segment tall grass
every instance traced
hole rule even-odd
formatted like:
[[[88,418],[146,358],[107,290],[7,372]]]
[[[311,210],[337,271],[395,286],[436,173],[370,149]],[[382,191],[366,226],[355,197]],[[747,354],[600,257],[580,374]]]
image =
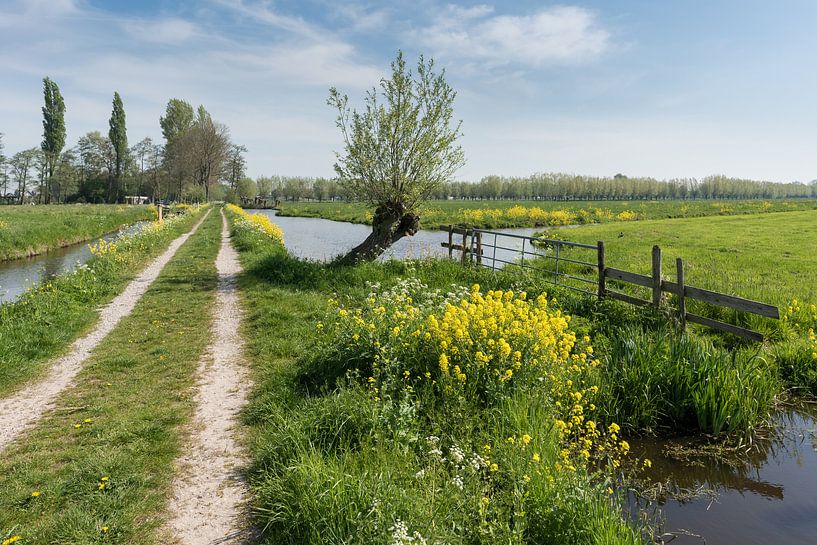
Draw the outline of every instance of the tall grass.
[[[743,348],[731,351],[717,346],[708,339],[679,334],[669,330],[651,330],[630,326],[611,337],[602,375],[602,391],[607,393],[599,402],[602,413],[633,431],[678,431],[699,432],[717,435],[726,432],[750,433],[755,427],[763,423],[772,409],[775,396],[781,389],[776,366],[758,349]]]

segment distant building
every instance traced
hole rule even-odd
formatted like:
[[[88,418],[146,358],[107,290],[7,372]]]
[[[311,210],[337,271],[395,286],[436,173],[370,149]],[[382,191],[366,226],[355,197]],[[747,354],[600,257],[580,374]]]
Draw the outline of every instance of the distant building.
[[[126,204],[146,204],[150,203],[150,197],[146,196],[125,196],[124,198]]]

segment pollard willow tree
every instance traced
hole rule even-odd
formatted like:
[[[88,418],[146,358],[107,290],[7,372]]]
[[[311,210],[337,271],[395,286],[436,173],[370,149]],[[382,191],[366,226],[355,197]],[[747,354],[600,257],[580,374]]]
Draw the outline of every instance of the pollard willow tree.
[[[416,234],[420,223],[418,208],[465,163],[463,149],[455,143],[461,135],[461,122],[453,123],[453,104],[456,93],[445,80],[445,70],[435,74],[433,58],[426,62],[421,54],[418,61],[416,76],[407,67],[401,51],[391,65],[391,78],[380,80],[380,90],[373,88],[365,96],[363,113],[349,108],[348,96],[339,94],[336,88],[331,88],[328,104],[338,110],[337,125],[342,133],[345,145],[344,154],[337,153],[335,168],[341,186],[354,198],[373,208],[372,233],[360,244],[339,260],[342,264],[375,259],[400,238]]]

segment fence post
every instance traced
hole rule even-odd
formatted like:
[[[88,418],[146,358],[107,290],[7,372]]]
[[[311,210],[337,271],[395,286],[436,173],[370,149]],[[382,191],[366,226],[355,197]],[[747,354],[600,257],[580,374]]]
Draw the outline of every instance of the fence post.
[[[462,264],[464,265],[466,262],[467,252],[468,254],[467,247],[467,243],[468,229],[464,229],[463,233],[462,244]]]
[[[158,222],[161,223],[163,222],[163,207],[160,203],[157,207],[158,211]]]
[[[679,317],[682,330],[685,330],[686,324],[686,314],[685,291],[685,283],[683,263],[682,258],[676,258],[676,267],[678,290],[677,294],[678,296],[678,305]]]
[[[449,224],[448,229],[448,253],[449,259],[453,259],[453,226]]]
[[[661,298],[661,249],[657,245],[652,248],[652,304],[657,307],[660,306]]]
[[[604,241],[597,241],[598,278],[598,298],[601,299],[605,297],[606,293],[605,259]]]
[[[477,262],[480,266],[482,263],[482,249],[481,232],[477,230],[476,235],[476,242]]]

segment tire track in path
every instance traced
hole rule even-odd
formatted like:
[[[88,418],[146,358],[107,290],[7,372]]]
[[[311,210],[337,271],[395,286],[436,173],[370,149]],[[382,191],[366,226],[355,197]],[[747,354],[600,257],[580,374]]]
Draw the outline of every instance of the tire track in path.
[[[214,310],[213,341],[199,365],[195,413],[184,455],[177,460],[178,472],[173,484],[173,496],[170,501],[168,529],[177,543],[185,545],[237,544],[246,542],[252,537],[244,516],[247,494],[247,487],[241,475],[241,468],[245,461],[245,455],[236,437],[239,414],[246,402],[249,386],[246,370],[243,366],[242,343],[239,331],[242,316],[236,289],[237,276],[241,270],[237,254],[230,243],[227,222],[222,210],[222,243],[216,262],[219,279],[218,290]]]
[[[45,378],[31,385],[27,385],[7,398],[0,400],[0,452],[49,410],[53,408],[57,397],[65,388],[69,387],[93,351],[106,336],[114,329],[123,318],[129,315],[144,294],[178,250],[198,228],[212,210],[208,210],[189,232],[172,241],[167,249],[151,263],[117,296],[107,305],[102,308],[97,324],[91,332],[77,340],[71,345],[68,354],[57,359],[51,364]]]

